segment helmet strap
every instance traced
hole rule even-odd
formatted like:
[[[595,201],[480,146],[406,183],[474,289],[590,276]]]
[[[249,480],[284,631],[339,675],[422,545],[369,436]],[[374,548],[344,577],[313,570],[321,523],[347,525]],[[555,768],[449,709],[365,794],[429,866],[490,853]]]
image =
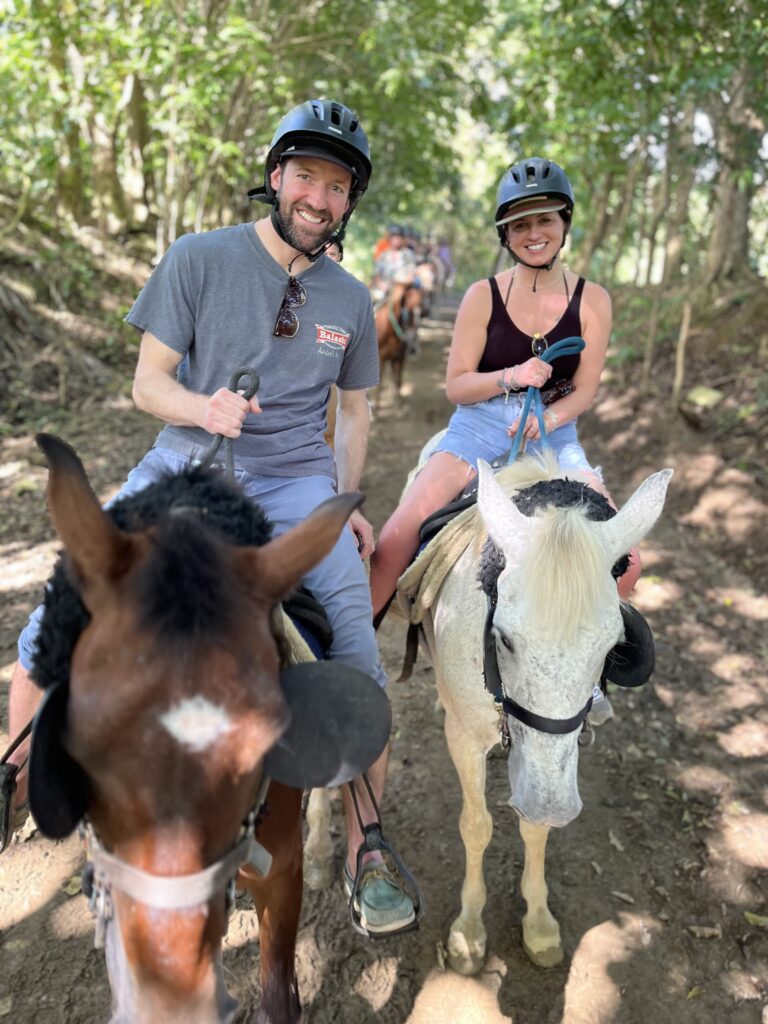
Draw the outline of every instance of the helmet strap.
[[[304,256],[312,265],[336,241],[338,236],[343,230],[347,222],[350,211],[344,217],[339,226],[329,238],[316,251],[312,252],[300,249],[296,250],[300,256]],[[286,237],[283,230],[278,213],[279,197],[275,195],[270,213],[270,218],[273,228],[284,243],[295,249],[297,248]]]

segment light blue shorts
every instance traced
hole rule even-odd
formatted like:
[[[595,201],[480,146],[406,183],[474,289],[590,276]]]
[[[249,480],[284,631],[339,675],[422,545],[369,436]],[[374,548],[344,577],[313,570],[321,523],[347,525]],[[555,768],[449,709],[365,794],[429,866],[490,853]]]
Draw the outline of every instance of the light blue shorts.
[[[386,685],[386,675],[382,667],[372,623],[372,612],[368,580],[352,530],[345,528],[329,555],[303,578],[302,584],[309,589],[325,608],[333,631],[333,641],[330,652],[331,658],[360,669],[371,676],[382,686]],[[272,524],[274,536],[285,532],[302,521],[320,504],[335,493],[332,478],[322,475],[288,478],[259,475],[236,469],[236,478],[244,494],[258,502]],[[193,458],[201,458],[206,450],[202,446],[190,445],[189,452],[181,453],[164,448],[153,448],[131,472],[114,501],[139,491],[168,472],[180,472]],[[42,604],[32,614],[18,641],[19,661],[28,672],[31,667],[43,610]]]
[[[473,405],[459,405],[450,420],[446,434],[435,448],[435,452],[447,452],[466,462],[476,470],[478,458],[490,463],[499,460],[506,462],[515,440],[506,430],[521,416],[524,403],[524,395],[511,394],[506,402],[503,395]],[[547,434],[548,447],[557,455],[561,469],[592,473],[602,481],[602,470],[591,466],[578,439],[575,419]],[[525,454],[539,454],[546,448],[540,441],[526,443]]]

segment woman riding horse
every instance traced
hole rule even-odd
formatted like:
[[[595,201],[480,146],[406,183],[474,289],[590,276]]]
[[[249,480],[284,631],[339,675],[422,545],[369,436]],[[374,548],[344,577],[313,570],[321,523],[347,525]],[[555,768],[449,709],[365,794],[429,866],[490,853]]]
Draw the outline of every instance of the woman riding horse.
[[[564,170],[550,160],[531,157],[509,167],[498,185],[495,219],[499,240],[513,258],[514,267],[472,285],[462,301],[455,323],[446,376],[446,396],[457,405],[447,432],[382,530],[371,563],[372,605],[375,619],[391,599],[398,579],[417,549],[419,529],[425,518],[454,498],[476,476],[478,457],[493,462],[510,450],[510,438],[521,432],[529,453],[542,450],[538,418],[520,421],[526,387],[545,388],[544,400],[549,402],[544,418],[549,440],[564,470],[578,471],[597,490],[607,495],[599,468],[592,468],[577,437],[576,420],[593,403],[603,370],[612,318],[610,298],[603,288],[563,268],[559,257],[571,225],[574,202],[572,186]],[[549,346],[570,336],[582,336],[586,344],[581,354],[556,359],[552,365],[540,358]],[[636,550],[631,552],[629,569],[619,581],[620,596],[627,598],[641,571]],[[600,713],[610,718],[611,711],[606,699]]]

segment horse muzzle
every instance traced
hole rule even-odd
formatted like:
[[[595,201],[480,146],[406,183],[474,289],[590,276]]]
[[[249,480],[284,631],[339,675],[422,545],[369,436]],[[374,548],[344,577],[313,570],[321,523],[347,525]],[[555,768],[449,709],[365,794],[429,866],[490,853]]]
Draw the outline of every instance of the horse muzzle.
[[[508,769],[511,791],[508,803],[520,817],[532,824],[558,828],[566,826],[578,816],[583,806],[578,790],[578,733],[562,736],[553,736],[538,734],[515,723],[510,723],[512,741],[508,759]]]

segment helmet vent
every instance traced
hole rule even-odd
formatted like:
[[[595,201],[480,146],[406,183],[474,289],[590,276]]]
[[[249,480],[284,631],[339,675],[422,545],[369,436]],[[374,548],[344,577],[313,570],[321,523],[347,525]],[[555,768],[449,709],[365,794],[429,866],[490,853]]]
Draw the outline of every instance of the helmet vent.
[[[331,115],[330,119],[332,123],[338,126],[342,126],[342,114],[340,109],[337,104],[332,104],[331,109]]]
[[[358,125],[358,121],[356,120],[352,120],[349,125],[348,129],[350,133],[354,133],[357,129]]]
[[[322,121],[323,118],[323,108],[321,103],[315,102],[311,102],[311,107],[315,117]]]

